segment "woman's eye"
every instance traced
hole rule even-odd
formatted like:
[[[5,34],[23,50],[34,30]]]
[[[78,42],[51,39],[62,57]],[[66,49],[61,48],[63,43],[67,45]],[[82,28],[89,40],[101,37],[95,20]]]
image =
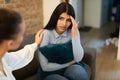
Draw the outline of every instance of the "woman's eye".
[[[59,17],[59,20],[63,20],[64,18],[63,17]]]
[[[68,22],[71,22],[71,19],[67,19]]]

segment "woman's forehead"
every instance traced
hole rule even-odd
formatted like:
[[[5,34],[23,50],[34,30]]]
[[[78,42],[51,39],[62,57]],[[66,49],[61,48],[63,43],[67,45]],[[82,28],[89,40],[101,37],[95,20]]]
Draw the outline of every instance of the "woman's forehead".
[[[69,15],[65,12],[61,14],[60,17],[66,17],[70,18],[70,15]]]

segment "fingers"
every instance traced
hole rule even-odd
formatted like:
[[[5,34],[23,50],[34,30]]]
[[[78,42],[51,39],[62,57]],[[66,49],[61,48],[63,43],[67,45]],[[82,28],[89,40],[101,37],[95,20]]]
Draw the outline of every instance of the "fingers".
[[[71,15],[70,18],[72,22],[73,26],[78,26],[79,22],[80,21],[75,21],[75,20]]]
[[[69,62],[70,64],[71,65],[75,63],[75,61],[73,60]]]
[[[71,32],[72,38],[75,38],[77,36],[77,32],[78,24],[80,22],[76,22],[72,16],[70,16],[72,23],[72,31]]]
[[[43,34],[43,29],[41,29],[37,32],[36,36],[40,36],[39,37]]]
[[[41,43],[43,36],[43,31],[45,30],[41,29],[37,32],[37,33],[35,37],[35,42],[39,45]]]
[[[40,40],[43,36],[43,31],[45,30],[42,30],[44,29],[40,30],[39,34]]]

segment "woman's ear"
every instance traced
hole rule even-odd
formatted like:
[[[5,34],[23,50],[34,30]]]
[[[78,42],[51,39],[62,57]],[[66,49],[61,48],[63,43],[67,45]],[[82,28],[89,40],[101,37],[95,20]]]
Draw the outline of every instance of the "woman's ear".
[[[9,50],[13,49],[14,45],[14,41],[12,40],[8,40],[7,43],[7,49]]]

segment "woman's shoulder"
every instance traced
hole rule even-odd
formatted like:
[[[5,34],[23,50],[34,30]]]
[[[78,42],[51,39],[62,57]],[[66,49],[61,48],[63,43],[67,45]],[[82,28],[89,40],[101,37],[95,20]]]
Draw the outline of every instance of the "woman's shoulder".
[[[44,34],[48,34],[48,35],[52,33],[53,30],[44,29]]]
[[[16,55],[12,54],[12,51],[11,53],[7,52],[6,52],[2,59],[8,64],[12,63],[12,60],[14,60],[14,56]]]
[[[44,29],[44,32],[52,32],[53,30]]]

